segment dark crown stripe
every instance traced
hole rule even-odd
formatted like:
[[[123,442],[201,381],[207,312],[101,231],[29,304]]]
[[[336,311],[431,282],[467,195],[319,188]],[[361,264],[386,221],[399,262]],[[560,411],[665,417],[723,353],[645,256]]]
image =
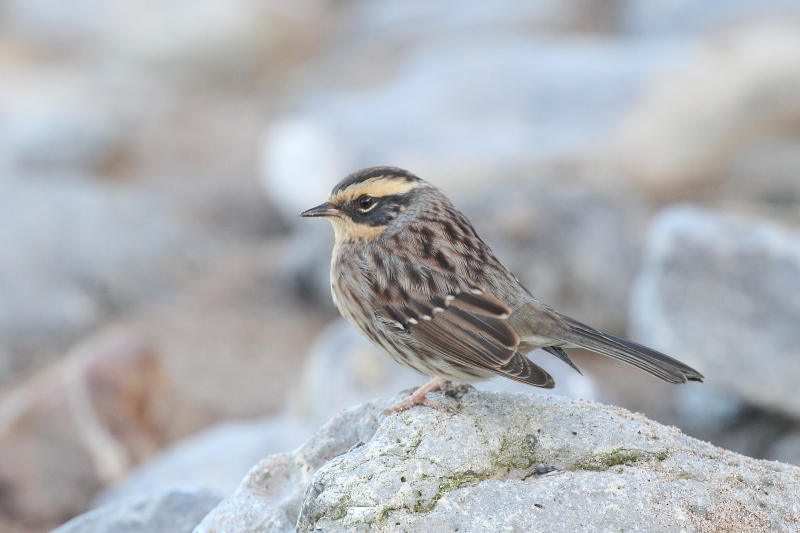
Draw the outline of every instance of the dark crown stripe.
[[[344,179],[333,189],[332,194],[335,194],[353,185],[358,184],[371,179],[383,176],[389,178],[395,178],[404,179],[409,182],[416,181],[420,181],[420,178],[408,171],[397,167],[385,166],[380,166],[376,167],[371,167],[359,170],[349,175]]]

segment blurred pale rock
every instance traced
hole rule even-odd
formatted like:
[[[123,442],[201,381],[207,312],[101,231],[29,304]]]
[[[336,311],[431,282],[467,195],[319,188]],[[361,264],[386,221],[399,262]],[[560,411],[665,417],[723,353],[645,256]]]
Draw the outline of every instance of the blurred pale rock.
[[[162,445],[161,413],[166,387],[158,360],[152,349],[134,334],[119,330],[109,330],[75,347],[63,360],[11,391],[0,403],[0,485],[6,488],[0,495],[0,510],[20,522],[40,526],[57,524],[87,509],[95,493],[105,485],[121,478],[133,464],[154,453]]]
[[[707,383],[754,404],[784,412],[796,417],[800,416],[800,359],[796,356],[800,342],[800,233],[783,228],[771,222],[715,213],[690,207],[676,207],[664,211],[654,222],[641,274],[636,283],[632,300],[631,319],[636,338],[645,344],[670,354],[698,369],[707,377]]]
[[[403,390],[421,386],[428,378],[395,362],[386,354],[372,344],[343,319],[337,319],[321,332],[315,341],[305,365],[300,385],[292,391],[289,412],[314,426],[318,426],[349,407],[376,398],[393,396]],[[532,359],[546,368],[556,380],[557,388],[550,390],[533,388],[527,385],[499,377],[489,381],[474,384],[477,389],[550,395],[559,395],[594,400],[602,398],[597,383],[589,376],[579,374],[550,355],[540,350],[528,354]]]
[[[681,67],[669,70],[656,77],[639,101],[622,120],[612,149],[606,154],[626,173],[643,188],[656,192],[671,192],[713,179],[722,180],[736,167],[738,154],[754,143],[763,149],[779,149],[786,141],[773,147],[763,139],[792,139],[795,151],[800,143],[796,131],[800,118],[800,25],[770,24],[731,31],[708,38],[698,45],[693,58]],[[782,186],[800,196],[796,178],[800,163],[796,157],[791,163],[795,172],[782,172],[783,184],[764,182],[762,174],[771,174],[771,162],[768,157],[761,168],[750,168],[741,181],[749,182],[749,189]]]
[[[722,431],[728,426],[735,424],[748,409],[748,405],[740,398],[734,395],[724,393],[711,387],[688,387],[673,396],[673,403],[680,422],[679,427],[696,437]],[[733,450],[746,455],[755,456],[740,450]],[[703,440],[711,440],[707,438]]]
[[[711,442],[717,446],[750,457],[778,461],[800,466],[800,458],[796,453],[800,448],[791,448],[793,442],[797,442],[792,438],[800,429],[800,423],[774,410],[764,409],[748,405],[735,418],[726,420],[723,424],[713,420],[706,428],[685,428],[686,432],[699,439]]]
[[[214,426],[171,445],[136,468],[119,483],[104,492],[97,500],[99,504],[103,505],[135,496],[143,496],[153,492],[187,486],[203,488],[219,494],[231,494],[252,466],[268,455],[291,451],[302,443],[314,432],[311,427],[287,416],[277,416],[254,421],[226,422]]]
[[[352,171],[352,158],[347,154],[347,150],[330,134],[313,122],[296,119],[286,118],[271,123],[261,135],[259,168],[262,185],[273,204],[287,220],[294,220],[301,212],[324,202],[337,181]]]
[[[61,173],[68,169],[97,170],[109,165],[122,151],[127,134],[126,129],[128,122],[122,103],[113,101],[113,96],[119,96],[110,82],[76,65],[68,66],[37,68],[31,65],[19,66],[13,65],[0,65],[0,162],[7,168],[20,171],[51,171],[58,168]]]
[[[475,532],[509,530],[555,532],[641,530],[647,523],[665,532],[750,531],[791,531],[800,518],[800,468],[751,459],[715,447],[621,409],[580,400],[542,396],[470,391],[463,394],[437,395],[453,409],[449,413],[421,407],[387,417],[381,414],[390,401],[372,402],[353,408],[331,421],[294,454],[273,455],[254,467],[237,490],[204,518],[195,533],[249,532],[374,531]]]
[[[599,31],[610,30],[616,23],[617,3],[604,0],[536,0],[525,2],[510,0],[501,0],[489,3],[477,1],[443,0],[430,1],[420,0],[375,0],[354,2],[349,7],[348,17],[355,42],[365,39],[375,42],[418,42],[444,35],[485,33],[489,32],[526,33],[537,30],[542,31]]]
[[[233,72],[250,71],[264,61],[271,61],[273,66],[309,50],[316,43],[325,11],[323,3],[313,0],[300,0],[263,2],[258,0],[186,0],[166,2],[139,2],[132,0],[109,2],[90,0],[68,5],[58,0],[3,0],[4,25],[10,37],[38,52],[98,56],[114,60],[127,60],[146,65],[172,67],[171,75],[178,71]]]
[[[650,211],[648,204],[640,197],[620,189],[603,189],[574,185],[520,181],[473,195],[462,204],[462,209],[474,225],[477,231],[501,260],[537,298],[567,315],[598,328],[623,334],[627,331],[627,313],[630,288],[639,268],[642,243]]]
[[[779,437],[772,442],[767,455],[770,459],[788,463],[800,466],[800,427]]]
[[[191,264],[195,253],[189,235],[163,203],[137,192],[114,189],[89,180],[0,179],[0,336],[10,349],[26,352],[62,346],[79,338],[111,315],[146,299],[158,296],[174,285]],[[27,363],[19,357],[13,364],[23,368]]]
[[[294,118],[327,133],[352,156],[351,170],[370,165],[389,164],[408,168],[421,176],[436,176],[437,185],[466,188],[494,175],[499,169],[528,168],[537,164],[575,160],[593,153],[615,126],[619,118],[638,95],[649,75],[680,59],[685,49],[672,42],[643,41],[632,47],[626,40],[612,38],[572,39],[564,37],[534,37],[521,33],[504,33],[497,31],[444,34],[428,42],[375,59],[368,45],[332,53],[330,70],[361,68],[339,84],[321,83],[298,101]],[[350,78],[370,80],[354,87]],[[344,176],[329,176],[331,186]],[[300,164],[295,179],[302,179]]]
[[[323,223],[301,224],[296,227],[282,256],[282,270],[283,284],[293,296],[300,300],[317,306],[330,312],[336,312],[331,296],[330,281],[330,267],[331,255],[335,242],[332,228],[328,222]]]
[[[52,533],[190,533],[208,512],[221,500],[221,496],[209,490],[192,487],[182,487],[158,491],[140,496],[131,497],[114,502],[79,516],[54,530]]]
[[[753,22],[755,20],[782,20],[800,17],[800,5],[794,0],[734,0],[716,1],[694,0],[628,0],[622,3],[620,14],[624,29],[640,33],[659,33],[698,34]]]

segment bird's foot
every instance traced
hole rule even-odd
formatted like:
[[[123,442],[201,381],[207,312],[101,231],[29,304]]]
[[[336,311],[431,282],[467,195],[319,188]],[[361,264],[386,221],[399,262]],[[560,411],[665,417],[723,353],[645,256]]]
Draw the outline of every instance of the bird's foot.
[[[386,409],[385,414],[388,415],[407,410],[416,405],[422,405],[442,411],[446,411],[450,409],[444,404],[440,402],[428,399],[423,396],[420,398],[415,398],[414,395],[411,395],[393,404],[393,405]]]
[[[441,378],[433,378],[433,379],[415,391],[409,396],[397,402],[386,409],[385,414],[388,415],[406,410],[416,405],[424,405],[442,411],[446,411],[450,409],[443,403],[436,401],[427,399],[425,395],[429,392],[440,390],[451,385],[452,383]]]

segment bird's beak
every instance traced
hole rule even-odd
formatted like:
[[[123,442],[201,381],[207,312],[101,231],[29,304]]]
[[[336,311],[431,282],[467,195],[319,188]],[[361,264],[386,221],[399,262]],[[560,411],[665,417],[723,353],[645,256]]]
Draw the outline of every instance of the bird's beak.
[[[307,210],[303,212],[298,216],[302,217],[326,217],[337,216],[340,212],[334,205],[326,201],[325,203]]]

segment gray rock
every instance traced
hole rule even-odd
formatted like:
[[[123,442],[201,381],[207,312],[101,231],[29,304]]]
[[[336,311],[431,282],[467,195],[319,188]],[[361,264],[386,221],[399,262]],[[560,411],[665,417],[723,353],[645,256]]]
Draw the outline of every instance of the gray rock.
[[[191,237],[162,202],[137,192],[112,189],[89,180],[28,180],[0,179],[0,336],[11,349],[26,351],[64,346],[75,341],[110,315],[163,292],[174,284],[189,265],[195,252],[191,246]]]
[[[606,30],[616,14],[603,0],[535,0],[522,3],[511,0],[502,0],[490,3],[476,2],[463,3],[456,0],[439,0],[435,2],[392,0],[356,2],[348,6],[350,23],[359,30],[354,40],[368,39],[372,41],[401,42],[418,42],[444,35],[484,33],[491,30],[511,33],[544,30]]]
[[[728,0],[721,2],[687,1],[682,0],[631,0],[623,3],[621,17],[625,29],[643,33],[667,32],[684,33],[707,33],[723,27],[735,27],[744,21],[751,22],[758,19],[773,20],[777,18],[792,18],[800,14],[800,6],[795,0]]]
[[[189,533],[212,508],[220,501],[221,497],[209,490],[189,487],[171,489],[121,500],[99,508],[79,516],[52,531],[52,533]]]
[[[330,460],[345,453],[356,444],[370,440],[377,429],[383,411],[388,404],[384,402],[375,402],[350,409],[327,423],[305,444],[292,454],[279,454],[268,457],[253,467],[236,490],[205,517],[195,530],[195,533],[225,531],[236,532],[259,531],[282,532],[294,531],[303,499],[303,494],[313,474]]]
[[[766,454],[769,459],[788,463],[800,466],[800,428],[795,428],[776,439],[772,442],[770,447]]]
[[[631,319],[636,338],[645,344],[669,354],[700,370],[708,379],[708,384],[762,407],[780,410],[795,417],[800,416],[800,361],[797,357],[797,347],[800,343],[800,292],[800,234],[766,221],[720,214],[688,207],[675,207],[665,211],[655,220],[646,253],[643,269],[637,282],[632,301]]]
[[[530,169],[540,164],[562,164],[594,153],[604,142],[650,78],[661,69],[685,58],[686,49],[671,41],[629,41],[614,38],[586,41],[565,37],[534,37],[524,31],[504,32],[502,25],[470,31],[435,33],[436,38],[398,50],[396,45],[382,52],[379,39],[362,38],[361,26],[357,26],[357,42],[333,46],[325,71],[344,77],[340,85],[327,79],[299,100],[295,113],[280,120],[303,124],[335,140],[347,160],[337,162],[352,170],[369,165],[394,164],[427,176],[439,184],[463,188],[496,175],[499,168]],[[292,161],[291,153],[317,154],[318,136],[296,137],[295,142],[270,142],[272,161]],[[265,169],[264,183],[272,183],[269,190],[282,190],[273,183],[281,176],[290,176],[300,189],[306,188],[297,178],[312,165],[299,160],[293,171]],[[370,83],[353,86],[352,79],[368,79]],[[274,149],[285,146],[286,157]],[[475,17],[487,19],[475,9]],[[468,28],[469,20],[458,22]]]
[[[460,204],[482,238],[488,243],[499,258],[537,298],[567,315],[598,328],[622,334],[626,333],[629,295],[632,283],[639,269],[641,250],[650,209],[646,201],[635,194],[611,187],[599,188],[575,185],[521,181],[471,196]]]
[[[283,416],[254,421],[222,423],[173,444],[135,469],[120,483],[101,494],[95,502],[101,505],[131,497],[182,486],[190,486],[207,489],[217,494],[229,494],[236,488],[251,466],[268,455],[293,450],[312,434],[312,428],[288,417]]]
[[[0,164],[21,172],[36,173],[56,171],[63,174],[65,169],[98,171],[111,164],[121,153],[130,135],[131,112],[139,103],[130,97],[130,85],[137,85],[136,80],[100,76],[97,71],[80,66],[47,66],[39,65],[35,68],[21,68],[11,65],[0,65],[0,77],[3,81],[3,98],[0,102]]]
[[[683,435],[680,431],[619,409],[581,400],[531,395],[469,391],[434,394],[451,408],[446,412],[420,407],[386,417],[381,413],[390,401],[376,401],[354,408],[333,420],[295,454],[273,456],[254,467],[238,491],[212,511],[194,532],[287,532],[296,531],[466,532],[489,531],[675,531],[696,532],[714,530],[793,531],[800,519],[800,468],[747,458]]]
[[[175,74],[174,70],[197,74],[198,70],[214,73],[240,74],[255,68],[258,60],[275,60],[288,57],[282,46],[293,46],[294,51],[305,50],[313,41],[314,29],[326,11],[315,1],[272,2],[265,4],[248,0],[204,0],[197,2],[182,0],[166,4],[158,3],[143,8],[130,0],[110,4],[97,0],[88,0],[70,9],[52,0],[9,0],[4,3],[5,32],[21,44],[38,52],[87,56],[102,64],[102,59],[120,62],[132,62],[157,67],[172,67],[172,72],[157,72],[165,78]]]
[[[791,126],[800,124],[800,66],[796,59],[800,53],[800,33],[796,24],[776,23],[768,24],[745,24],[723,34],[687,42],[693,52],[684,62],[674,64],[672,69],[655,75],[618,122],[616,131],[606,139],[599,158],[618,170],[641,189],[670,198],[696,196],[699,184],[715,184],[718,189],[708,197],[771,197],[779,199],[788,193],[797,198],[800,192],[796,177],[800,167],[797,156],[798,136]],[[691,2],[698,5],[720,5],[726,2]]]
[[[373,398],[393,396],[403,390],[421,386],[428,378],[395,362],[385,353],[370,342],[341,317],[332,323],[317,337],[306,362],[299,386],[293,389],[289,409],[292,414],[316,427],[353,405],[365,402]],[[596,381],[588,374],[581,375],[543,351],[535,351],[529,355],[550,372],[556,380],[556,388],[550,390],[538,389],[536,394],[559,395],[594,400],[605,399]],[[531,393],[534,389],[527,385],[499,377],[488,381],[474,384],[478,390]]]

